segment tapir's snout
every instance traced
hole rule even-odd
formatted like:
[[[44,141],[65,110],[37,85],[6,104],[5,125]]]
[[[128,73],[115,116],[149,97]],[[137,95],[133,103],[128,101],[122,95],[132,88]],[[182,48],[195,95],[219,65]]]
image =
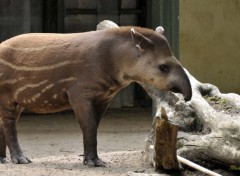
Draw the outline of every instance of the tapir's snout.
[[[169,79],[170,80],[169,89],[172,92],[177,93],[181,93],[184,97],[185,101],[190,101],[192,97],[192,90],[189,78],[188,77],[183,68],[181,67],[174,71],[174,73],[172,73]]]
[[[187,96],[185,96],[184,100],[186,101],[190,101],[192,97],[192,90],[191,93]]]
[[[190,101],[192,96],[192,91],[181,90],[177,87],[173,87],[169,89],[171,90],[170,91],[175,93],[179,93],[183,94],[185,102],[186,101]]]

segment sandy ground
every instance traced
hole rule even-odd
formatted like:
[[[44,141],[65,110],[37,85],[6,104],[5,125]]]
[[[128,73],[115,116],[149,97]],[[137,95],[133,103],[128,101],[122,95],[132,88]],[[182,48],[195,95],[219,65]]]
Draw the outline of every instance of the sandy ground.
[[[98,151],[101,159],[108,163],[105,168],[90,168],[82,164],[83,156],[82,158],[83,150],[82,133],[76,120],[73,113],[67,113],[48,115],[22,115],[18,124],[18,132],[20,144],[25,155],[29,157],[34,162],[26,165],[0,164],[0,175],[9,176],[19,175],[30,176],[64,175],[68,176],[73,175],[126,175],[126,173],[130,171],[144,172],[154,172],[154,170],[143,164],[141,159],[144,146],[144,141],[151,127],[151,116],[150,111],[140,109],[134,110],[108,111],[100,125],[98,136]]]
[[[152,123],[150,110],[137,109],[131,109],[129,110],[112,110],[108,111],[100,124],[98,136],[98,150],[100,158],[106,162],[106,167],[98,168],[90,168],[82,164],[83,160],[83,150],[82,133],[73,113],[68,112],[59,114],[45,115],[22,115],[18,124],[18,132],[20,144],[25,155],[29,157],[34,162],[26,165],[6,164],[0,164],[0,176],[69,176],[90,175],[94,176],[105,175],[111,176],[126,175],[130,172],[145,174],[144,173],[150,174],[155,173],[153,168],[145,164],[143,158],[144,141],[148,134]],[[193,172],[185,171],[183,175],[190,176],[203,176],[205,175],[198,172]],[[229,176],[229,174],[222,174],[224,175]]]

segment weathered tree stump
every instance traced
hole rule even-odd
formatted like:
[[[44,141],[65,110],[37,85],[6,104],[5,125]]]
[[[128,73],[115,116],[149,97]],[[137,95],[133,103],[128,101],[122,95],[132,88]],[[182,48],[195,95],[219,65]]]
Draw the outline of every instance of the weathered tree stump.
[[[176,144],[177,140],[178,126],[173,124],[169,121],[164,108],[161,108],[161,116],[156,116],[153,122],[153,128],[152,132],[154,133],[153,136],[154,155],[153,159],[155,164],[154,165],[156,169],[161,168],[163,168],[167,170],[171,169],[178,170],[180,169],[176,154]]]

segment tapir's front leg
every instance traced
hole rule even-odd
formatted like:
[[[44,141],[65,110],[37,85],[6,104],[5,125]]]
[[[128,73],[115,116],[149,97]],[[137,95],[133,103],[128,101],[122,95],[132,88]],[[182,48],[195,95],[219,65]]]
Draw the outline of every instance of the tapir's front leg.
[[[28,158],[24,156],[22,151],[18,142],[16,125],[20,112],[14,111],[10,111],[1,109],[0,111],[2,118],[1,116],[3,130],[6,142],[7,145],[10,151],[12,162],[16,164],[27,164],[31,162]],[[4,144],[3,145],[4,147]]]
[[[106,110],[108,106],[109,102],[98,102],[100,103],[96,103],[94,106],[95,112],[95,114],[97,126],[98,129],[99,124],[101,120],[101,119],[106,111]]]
[[[97,149],[97,132],[98,122],[97,122],[95,117],[96,117],[94,106],[93,106],[91,101],[89,100],[82,100],[84,99],[79,100],[79,98],[75,95],[70,93],[69,98],[70,104],[71,104],[74,111],[78,120],[83,133],[84,151],[84,164],[86,164],[90,166],[104,166],[105,163],[98,158]]]

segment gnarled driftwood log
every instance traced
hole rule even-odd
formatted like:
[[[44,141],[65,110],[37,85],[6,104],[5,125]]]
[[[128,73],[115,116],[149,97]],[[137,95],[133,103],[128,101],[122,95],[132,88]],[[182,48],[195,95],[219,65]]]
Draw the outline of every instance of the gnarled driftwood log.
[[[208,84],[204,84],[198,81],[186,70],[191,83],[193,91],[193,96],[191,102],[184,102],[183,98],[179,94],[175,94],[170,92],[163,92],[151,87],[144,85],[143,86],[152,98],[156,106],[157,112],[160,107],[164,107],[165,108],[170,119],[180,126],[181,131],[178,136],[178,154],[190,160],[202,165],[209,167],[215,167],[224,166],[228,168],[232,166],[240,166],[240,96],[232,93],[228,94],[222,94],[215,85]],[[225,109],[219,110],[214,109],[208,102],[214,98],[218,106],[227,106]]]

